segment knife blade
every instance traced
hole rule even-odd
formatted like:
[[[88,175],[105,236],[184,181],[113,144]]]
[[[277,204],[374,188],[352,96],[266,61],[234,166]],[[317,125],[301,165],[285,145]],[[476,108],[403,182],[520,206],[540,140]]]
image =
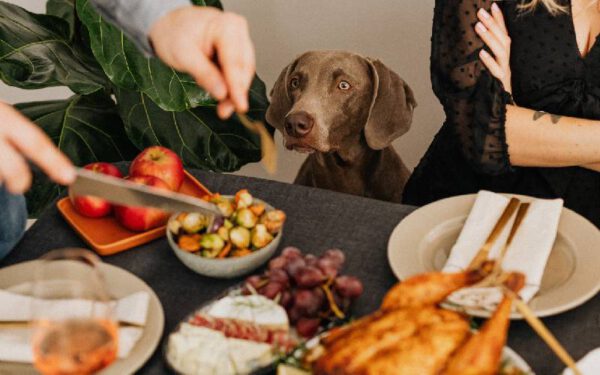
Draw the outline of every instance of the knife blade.
[[[173,213],[180,212],[198,212],[204,214],[209,217],[211,222],[214,217],[223,216],[215,205],[201,199],[178,193],[159,189],[148,186],[135,183],[122,179],[78,168],[76,180],[70,187],[72,194],[82,196],[86,195],[99,197],[107,200],[112,203],[130,206],[152,207]]]

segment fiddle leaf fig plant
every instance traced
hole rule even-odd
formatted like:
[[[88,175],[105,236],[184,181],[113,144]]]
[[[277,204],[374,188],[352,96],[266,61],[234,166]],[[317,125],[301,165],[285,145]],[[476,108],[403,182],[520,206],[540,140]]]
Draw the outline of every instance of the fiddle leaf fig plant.
[[[246,163],[259,161],[261,156],[259,137],[243,127],[235,116],[225,122],[216,116],[214,100],[187,75],[172,69],[153,57],[146,56],[116,27],[103,19],[88,0],[47,0],[45,14],[34,14],[16,5],[0,1],[0,77],[5,84],[25,89],[66,86],[74,93],[67,99],[17,104],[16,107],[43,129],[63,152],[78,166],[97,161],[112,162],[131,159],[139,150],[152,145],[163,145],[178,153],[187,167],[223,172],[235,171]],[[36,172],[33,187],[27,195],[30,215],[35,217],[64,190]],[[256,76],[249,93],[250,106],[249,117],[263,121],[268,102],[264,83]],[[194,0],[195,5],[223,8],[218,0]]]

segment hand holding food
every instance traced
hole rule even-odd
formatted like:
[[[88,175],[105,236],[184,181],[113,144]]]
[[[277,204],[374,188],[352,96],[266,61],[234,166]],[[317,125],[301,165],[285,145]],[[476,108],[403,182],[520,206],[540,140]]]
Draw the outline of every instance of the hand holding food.
[[[169,223],[169,230],[173,235],[178,246],[184,250],[208,258],[216,258],[239,257],[250,254],[269,245],[280,232],[286,217],[285,212],[278,210],[267,210],[264,203],[254,198],[245,188],[236,193],[234,197],[227,197],[217,194],[204,198],[210,202],[215,204],[223,216],[214,220],[212,227],[208,228],[209,222],[208,218],[198,213],[182,213]]]
[[[228,118],[235,111],[245,113],[248,109],[248,91],[255,72],[255,63],[254,48],[249,35],[247,21],[239,15],[221,11],[213,7],[185,6],[171,11],[157,21],[151,28],[149,37],[156,53],[164,62],[176,69],[189,74],[218,101],[217,112],[220,118]]]

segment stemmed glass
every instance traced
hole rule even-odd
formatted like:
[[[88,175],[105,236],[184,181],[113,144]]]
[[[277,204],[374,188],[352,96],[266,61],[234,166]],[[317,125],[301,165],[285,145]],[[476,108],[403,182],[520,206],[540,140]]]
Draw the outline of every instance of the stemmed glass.
[[[33,327],[32,344],[35,368],[45,375],[91,374],[107,366],[116,359],[118,344],[118,326],[114,313],[114,305],[109,296],[102,274],[99,269],[101,262],[98,257],[89,251],[81,249],[62,249],[52,251],[41,258],[37,267],[32,290],[34,298],[32,304]]]

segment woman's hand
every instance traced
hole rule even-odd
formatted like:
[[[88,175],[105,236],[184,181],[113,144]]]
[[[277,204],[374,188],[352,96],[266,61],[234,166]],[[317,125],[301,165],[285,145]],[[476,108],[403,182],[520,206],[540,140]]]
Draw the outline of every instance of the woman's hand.
[[[479,10],[478,15],[479,21],[474,28],[476,32],[493,53],[494,57],[484,49],[481,50],[479,55],[481,60],[495,78],[499,79],[507,92],[512,93],[510,61],[510,51],[511,41],[507,30],[502,12],[496,3],[491,6],[492,15],[483,8]]]

